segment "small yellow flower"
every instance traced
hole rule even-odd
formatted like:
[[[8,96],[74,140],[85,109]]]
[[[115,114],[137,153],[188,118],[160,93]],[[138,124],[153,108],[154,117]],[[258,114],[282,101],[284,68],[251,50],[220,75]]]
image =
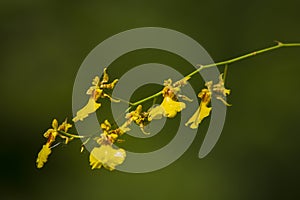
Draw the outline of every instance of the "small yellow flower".
[[[43,145],[43,146],[39,153],[36,161],[37,165],[37,168],[42,168],[47,161],[48,157],[50,154],[51,153],[51,149],[50,149],[48,144],[47,144]]]
[[[101,81],[99,77],[97,76],[93,79],[92,84],[92,86],[87,90],[86,94],[91,96],[90,97],[87,104],[81,109],[77,112],[75,117],[73,119],[74,122],[81,121],[85,118],[90,114],[95,112],[101,105],[101,103],[97,103],[98,98],[109,98],[111,101],[118,102],[120,101],[118,100],[113,99],[110,95],[106,94],[104,90],[107,89],[113,89],[115,85],[118,81],[118,79],[115,79],[112,83],[108,83],[109,79],[109,77],[107,73],[105,68],[103,73],[103,77]]]
[[[58,128],[59,131],[68,132],[69,128],[73,127],[72,126],[71,124],[67,123],[67,119],[65,119],[65,120]]]
[[[166,96],[161,104],[161,105],[164,110],[164,115],[167,117],[172,118],[176,116],[177,112],[179,112],[183,110],[186,106],[185,103],[181,102],[178,102],[172,99],[171,97],[167,96]]]
[[[219,81],[218,83],[213,85],[213,84],[212,80],[204,84],[208,88],[206,89],[202,89],[202,91],[197,96],[201,98],[201,102],[199,107],[192,117],[191,117],[185,125],[188,126],[190,125],[190,128],[195,129],[196,129],[203,119],[209,116],[212,108],[207,106],[210,102],[212,96],[219,100],[227,106],[231,105],[227,103],[224,98],[229,94],[230,94],[230,90],[225,88],[224,85],[223,75],[222,73],[219,77]]]
[[[105,120],[100,126],[103,132],[100,136],[101,137],[97,137],[97,140],[96,140],[99,145],[107,144],[111,144],[110,145],[116,142],[117,140],[118,142],[121,141],[118,137],[122,135],[126,132],[131,130],[126,126],[129,126],[125,123],[120,127],[115,129],[111,129],[111,125],[108,120]]]
[[[55,140],[57,136],[58,136],[66,140],[66,145],[70,140],[74,139],[72,137],[68,137],[60,133],[61,131],[67,133],[68,129],[72,127],[72,125],[68,123],[67,124],[67,119],[60,125],[58,127],[58,122],[55,118],[52,122],[52,128],[48,129],[44,134],[44,137],[47,138],[47,142],[46,143],[42,148],[38,154],[38,156],[36,160],[37,168],[42,168],[43,166],[47,161],[48,156],[51,154],[51,150],[50,147]]]
[[[67,118],[58,128],[58,132],[61,131],[65,132],[66,134],[68,131],[68,129],[72,127],[72,125],[68,123],[67,122]],[[65,139],[65,144],[69,144],[67,143],[75,138],[72,137],[68,137],[59,133],[58,135],[62,138]]]
[[[126,117],[130,122],[131,123],[133,121],[135,121],[139,119],[142,112],[142,105],[138,105],[136,109],[136,110],[129,112],[131,113],[126,114],[126,115],[125,119]]]
[[[47,144],[49,144],[49,146],[54,142],[56,137],[58,134],[58,121],[55,119],[53,119],[52,124],[52,128],[48,129],[44,134],[44,137],[47,138],[48,138]]]
[[[213,84],[212,91],[216,98],[217,99],[221,101],[227,106],[231,106],[231,104],[229,104],[225,101],[224,97],[225,97],[230,94],[230,90],[225,88],[224,84],[223,75],[224,74],[220,74],[219,79],[219,83],[218,83],[214,85]]]
[[[136,109],[137,110],[132,111],[126,115],[127,123],[126,121],[122,127],[127,127],[127,130],[129,129],[130,130],[128,127],[132,122],[135,122],[140,128],[143,133],[148,135],[149,133],[144,130],[144,128],[148,123],[149,125],[148,115],[150,114],[147,112],[142,112],[142,105],[138,105]]]
[[[124,162],[126,155],[126,153],[124,149],[118,148],[120,149],[115,149],[110,145],[102,145],[99,147],[97,147],[92,150],[90,154],[90,164],[92,169],[100,169],[102,166],[111,171],[115,169],[116,166],[121,164]]]
[[[111,125],[108,120],[106,120],[102,123],[101,124],[100,126],[101,128],[104,132],[108,132],[111,128]]]
[[[150,121],[153,119],[159,119],[163,116],[166,117],[171,118],[175,117],[178,112],[182,111],[186,107],[185,103],[181,102],[178,101],[178,97],[188,101],[192,101],[192,100],[185,96],[179,94],[180,90],[180,87],[187,83],[188,78],[186,78],[182,80],[177,82],[172,85],[172,80],[170,79],[165,81],[164,84],[165,86],[162,92],[164,98],[162,103],[158,106],[154,107],[149,110],[149,115],[148,120]]]
[[[202,91],[198,94],[198,98],[199,97],[202,99],[199,107],[192,117],[191,117],[185,125],[188,126],[190,123],[190,128],[194,129],[198,128],[198,126],[205,117],[209,116],[211,109],[212,108],[207,106],[210,102],[211,98],[211,94],[209,90],[207,89],[202,89]]]

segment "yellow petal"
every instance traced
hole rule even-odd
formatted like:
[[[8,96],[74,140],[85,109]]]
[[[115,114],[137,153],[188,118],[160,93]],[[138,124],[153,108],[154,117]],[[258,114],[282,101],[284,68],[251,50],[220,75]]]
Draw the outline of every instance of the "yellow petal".
[[[139,115],[142,111],[142,105],[138,105],[135,111],[132,111]]]
[[[107,83],[109,81],[109,77],[106,71],[107,69],[108,68],[104,68],[103,73],[103,77],[101,83]]]
[[[113,82],[108,84],[107,82],[107,84],[103,84],[102,87],[102,88],[113,89],[117,83],[118,81],[118,79],[115,79]]]
[[[97,86],[98,86],[100,80],[98,76],[95,76],[92,82],[92,85]]]
[[[140,126],[140,130],[146,135],[150,135],[150,132],[146,132],[144,128],[144,126]]]
[[[211,99],[211,91],[210,93],[209,89],[202,89],[202,91],[197,95],[202,99],[199,107],[192,117],[191,117],[185,125],[188,126],[190,123],[190,128],[194,129],[198,128],[198,126],[205,117],[209,116],[211,109],[211,107],[206,106],[210,103]]]
[[[49,129],[44,133],[44,137],[47,138],[49,137],[51,133],[55,131],[54,129]]]
[[[225,88],[224,84],[223,75],[224,74],[220,74],[219,78],[219,82],[217,84],[213,85],[213,90],[216,94],[217,92],[217,95],[221,95],[226,96],[230,94],[230,90]]]
[[[87,90],[86,94],[88,95],[92,95],[93,93],[97,88],[97,86],[92,86]]]
[[[183,86],[187,84],[187,81],[192,77],[184,77],[184,78],[178,81],[173,84],[174,87]]]
[[[118,135],[114,133],[113,133],[109,135],[114,141],[118,138]]]
[[[193,100],[188,97],[184,95],[178,95],[178,97],[185,101],[192,102]]]
[[[58,125],[58,121],[55,119],[53,119],[52,124],[53,129],[57,129]]]
[[[191,117],[185,125],[188,126],[190,123],[190,128],[194,129],[198,128],[198,126],[205,117],[209,116],[211,109],[211,107],[207,107],[207,104],[203,103],[201,103],[199,107],[192,117]]]
[[[105,120],[104,123],[103,123],[101,124],[102,127],[102,125],[103,124],[103,126],[103,128],[104,126],[107,131],[110,130],[111,126],[110,122],[107,120]]]
[[[89,100],[87,104],[80,110],[76,113],[76,116],[72,119],[75,123],[76,122],[80,120],[82,121],[84,118],[88,117],[88,115],[96,111],[101,105],[101,104],[96,102],[93,98],[89,98]]]
[[[68,132],[68,129],[72,127],[72,125],[68,123],[67,122],[67,117],[64,122],[58,127],[58,130],[66,132]]]
[[[102,145],[99,147],[97,147],[92,150],[90,156],[90,164],[92,168],[93,169],[97,168],[101,168],[101,166],[103,166],[108,169],[110,170],[114,170],[116,166],[121,164],[124,162],[126,155],[126,151],[120,148],[119,149],[115,149],[110,145]]]
[[[175,117],[177,113],[178,112],[182,111],[186,106],[185,107],[185,103],[181,102],[174,101],[173,99],[167,96],[166,96],[163,101],[161,105],[165,112],[164,113],[165,116],[171,118]]]
[[[42,149],[40,151],[36,160],[36,161],[37,168],[41,168],[45,165],[43,164],[46,163],[49,155],[50,155],[51,151],[51,149],[50,149],[48,144],[44,145],[43,145]]]
[[[112,98],[111,96],[105,93],[103,93],[102,98],[108,97],[109,98],[111,102],[119,103],[120,101],[120,100]]]
[[[216,99],[220,100],[224,105],[228,106],[232,106],[232,105],[228,103],[221,97],[216,97]]]
[[[90,154],[90,159],[89,157],[90,161],[91,169],[100,169],[102,167],[102,163],[93,156],[93,154]]]
[[[120,134],[121,135],[122,135],[127,132],[131,130],[128,126],[129,125],[126,121],[120,128],[119,126]]]
[[[160,105],[158,106],[156,106],[152,108],[150,108],[148,118],[149,121],[152,121],[154,119],[161,119],[165,112],[162,106]]]
[[[224,91],[223,95],[225,96],[230,94],[230,90],[225,88]]]

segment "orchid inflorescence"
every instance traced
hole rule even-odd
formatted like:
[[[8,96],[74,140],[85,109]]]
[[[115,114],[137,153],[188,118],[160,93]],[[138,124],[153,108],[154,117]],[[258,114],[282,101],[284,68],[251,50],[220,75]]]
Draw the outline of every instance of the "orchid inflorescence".
[[[162,117],[173,118],[186,107],[186,104],[180,100],[191,102],[191,99],[181,94],[180,93],[182,86],[186,85],[190,77],[187,77],[174,83],[169,79],[164,81],[164,87],[161,92],[163,100],[161,104],[144,111],[141,104],[137,105],[136,109],[126,114],[124,124],[116,129],[112,129],[110,122],[106,119],[100,126],[102,132],[101,134],[92,136],[97,145],[92,150],[90,154],[90,164],[92,169],[104,167],[110,170],[115,169],[115,166],[122,164],[126,157],[126,151],[121,148],[117,148],[113,147],[114,142],[122,141],[118,138],[130,130],[130,126],[133,122],[138,125],[144,134],[150,134],[143,129],[153,120],[161,119]],[[104,90],[113,89],[119,79],[115,79],[112,83],[108,83],[109,77],[105,68],[103,73],[103,77],[101,81],[97,75],[92,82],[92,86],[87,90],[86,94],[90,96],[86,105],[76,113],[76,116],[71,120],[74,122],[81,121],[88,117],[92,113],[96,112],[100,107],[99,99],[108,97],[112,102],[121,102],[118,100],[113,98]],[[197,128],[201,121],[208,116],[211,109],[207,107],[210,102],[211,97],[214,96],[218,99],[222,99],[223,103],[226,95],[229,94],[229,90],[225,89],[222,75],[220,75],[219,83],[215,84],[211,82],[206,83],[207,88],[202,90],[198,96],[203,99],[199,108],[186,124],[192,123],[191,128]],[[58,122],[55,118],[52,123],[52,128],[47,130],[47,131],[44,135],[48,140],[39,153],[36,161],[38,169],[41,168],[47,160],[51,152],[51,146],[55,140],[56,137],[58,136],[64,139],[66,144],[71,140],[80,137],[76,137],[72,134],[67,133],[68,129],[73,126],[65,120],[62,124],[58,126]],[[203,98],[203,93],[205,91],[205,98]]]
[[[210,115],[212,108],[210,104],[213,97],[227,106],[232,106],[226,100],[226,96],[230,95],[230,90],[224,87],[228,64],[235,62],[242,59],[285,46],[300,46],[299,43],[286,44],[278,42],[276,46],[271,47],[251,53],[226,61],[202,66],[182,79],[174,83],[171,79],[165,80],[163,89],[156,95],[151,95],[154,97],[162,94],[163,99],[160,105],[153,106],[147,110],[143,110],[142,103],[150,98],[147,98],[136,103],[138,104],[131,104],[131,107],[135,106],[136,109],[126,114],[125,121],[121,126],[114,128],[108,120],[104,120],[99,127],[101,134],[94,134],[87,136],[83,136],[72,134],[68,132],[73,125],[66,120],[59,125],[57,120],[53,118],[52,127],[45,132],[44,137],[48,139],[38,154],[36,161],[37,168],[42,168],[47,161],[52,151],[51,149],[56,146],[54,143],[57,138],[61,138],[67,144],[74,139],[86,139],[81,148],[81,153],[84,149],[84,145],[90,141],[94,141],[94,145],[90,153],[89,160],[91,168],[95,169],[103,167],[109,170],[114,170],[115,167],[123,163],[126,157],[126,151],[112,144],[123,141],[121,138],[124,133],[131,131],[130,126],[133,123],[139,126],[142,133],[149,134],[144,128],[154,120],[158,120],[162,118],[174,118],[180,112],[184,110],[187,106],[185,102],[192,102],[190,98],[180,93],[182,89],[193,75],[202,70],[211,67],[225,65],[224,73],[219,76],[218,82],[209,81],[205,83],[204,87],[199,91],[198,96],[201,100],[198,108],[185,124],[192,129],[197,129],[201,122]],[[86,93],[89,97],[86,105],[77,112],[75,117],[72,119],[73,123],[84,120],[92,113],[96,112],[101,106],[100,99],[107,98],[113,102],[121,102],[120,100],[109,95],[109,91],[113,89],[118,82],[118,78],[109,83],[109,76],[105,67],[101,81],[97,75],[92,81],[92,86],[88,89]]]

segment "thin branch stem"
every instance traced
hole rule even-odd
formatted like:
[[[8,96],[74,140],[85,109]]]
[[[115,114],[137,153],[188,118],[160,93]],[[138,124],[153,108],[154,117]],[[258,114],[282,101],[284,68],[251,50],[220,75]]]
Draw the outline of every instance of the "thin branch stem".
[[[287,47],[298,46],[300,47],[300,43],[283,43],[276,41],[277,43],[277,45],[270,47],[266,48],[256,51],[240,56],[229,60],[216,63],[208,64],[209,65],[204,65],[200,68],[194,71],[185,77],[190,77],[202,70],[208,68],[210,68],[216,66],[224,65],[236,62],[244,59],[250,57],[260,54],[283,47]]]
[[[71,134],[60,130],[58,130],[59,133],[64,135],[68,137],[79,138],[84,138],[87,136],[83,136]]]
[[[223,77],[223,81],[225,85],[226,78],[228,73],[228,64],[226,64],[224,70]]]
[[[128,101],[118,97],[114,96],[113,98],[120,101],[121,102],[131,105],[132,105],[132,103]]]
[[[139,105],[140,104],[146,101],[154,98],[162,94],[162,91],[159,91],[159,92],[155,94],[150,96],[138,101],[131,104],[133,106]]]
[[[300,43],[284,43],[276,41],[277,44],[274,46],[266,48],[249,53],[235,58],[220,62],[206,65],[199,65],[200,67],[186,76],[185,78],[190,77],[196,74],[202,70],[205,69],[217,66],[223,65],[227,65],[244,59],[260,54],[273,50],[283,47],[300,47]],[[131,106],[135,106],[140,104],[144,102],[154,98],[162,94],[162,91],[145,98],[133,103],[131,103]]]

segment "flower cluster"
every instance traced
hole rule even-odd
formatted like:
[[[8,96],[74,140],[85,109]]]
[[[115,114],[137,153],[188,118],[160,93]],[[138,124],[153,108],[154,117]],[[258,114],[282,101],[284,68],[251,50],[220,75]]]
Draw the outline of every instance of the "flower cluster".
[[[177,114],[185,109],[187,105],[182,101],[191,102],[192,100],[181,93],[182,88],[191,77],[186,77],[174,83],[173,83],[171,79],[165,80],[163,89],[160,92],[163,98],[162,102],[158,105],[153,106],[144,112],[141,104],[137,105],[135,109],[126,114],[124,123],[119,127],[113,127],[107,119],[100,125],[101,133],[88,136],[81,136],[68,133],[68,130],[73,126],[65,120],[60,126],[55,118],[52,123],[52,128],[48,129],[44,135],[48,140],[39,153],[36,162],[38,168],[42,168],[46,162],[51,152],[52,145],[57,136],[64,140],[66,145],[71,140],[75,138],[87,138],[86,142],[82,144],[82,152],[85,144],[90,141],[94,141],[94,145],[90,153],[89,160],[91,168],[96,169],[103,167],[111,171],[123,163],[126,157],[126,150],[119,148],[114,143],[123,141],[120,137],[127,132],[131,130],[130,126],[134,124],[138,125],[144,134],[149,134],[144,128],[153,120],[160,119],[163,117],[170,118],[174,118]],[[229,105],[225,99],[230,92],[231,91],[225,88],[222,73],[219,78],[219,82],[214,84],[210,81],[205,83],[206,88],[203,88],[197,96],[202,99],[199,107],[193,116],[189,119],[185,125],[193,129],[196,129],[203,119],[209,116],[211,111],[210,103],[212,98],[219,100],[229,107]],[[76,113],[76,115],[73,119],[74,123],[85,119],[90,114],[96,111],[101,106],[100,99],[107,98],[114,102],[120,102],[109,95],[107,90],[112,90],[118,82],[117,78],[113,82],[109,83],[109,77],[105,68],[104,70],[102,80],[97,76],[93,79],[91,87],[87,90],[86,94],[89,95],[89,99],[86,105]]]
[[[210,104],[213,99],[221,102],[226,106],[232,106],[226,100],[226,96],[230,94],[230,90],[225,88],[224,80],[227,73],[228,64],[256,55],[283,47],[289,47],[296,46],[300,47],[300,43],[283,43],[277,41],[275,46],[270,47],[259,50],[225,61],[214,64],[208,64],[197,69],[184,78],[174,83],[169,79],[164,81],[164,88],[158,93],[145,98],[134,103],[128,102],[131,106],[129,110],[134,109],[125,116],[125,122],[119,127],[113,127],[107,119],[100,125],[101,133],[97,135],[93,134],[86,136],[75,135],[68,132],[72,125],[65,120],[60,126],[55,118],[53,121],[52,127],[45,132],[44,137],[48,139],[38,154],[36,161],[37,168],[42,168],[47,161],[52,149],[57,145],[53,145],[57,138],[64,140],[65,144],[74,139],[84,138],[86,139],[82,146],[81,151],[83,151],[83,146],[90,141],[94,141],[95,145],[90,154],[89,160],[92,170],[103,167],[109,170],[114,170],[117,166],[122,164],[126,157],[126,151],[113,145],[114,143],[123,141],[120,137],[127,132],[131,130],[130,127],[133,123],[139,126],[141,130],[144,134],[150,134],[145,131],[145,127],[154,120],[164,117],[169,118],[174,118],[178,113],[183,111],[187,105],[182,100],[188,102],[192,100],[181,94],[181,87],[187,84],[187,82],[192,76],[205,69],[222,65],[225,65],[224,74],[219,75],[219,81],[216,83],[209,81],[205,83],[205,87],[199,92],[198,96],[201,100],[198,108],[194,114],[189,118],[185,125],[195,130],[202,121],[210,115],[212,108]],[[105,67],[101,81],[97,75],[92,81],[92,85],[85,93],[90,96],[87,102],[76,114],[72,120],[75,123],[83,120],[91,114],[97,111],[101,106],[100,99],[108,98],[112,102],[122,102],[109,95],[109,91],[113,90],[119,79],[116,79],[109,83],[109,76]],[[160,105],[156,105],[144,112],[141,103],[160,95],[164,97]]]

